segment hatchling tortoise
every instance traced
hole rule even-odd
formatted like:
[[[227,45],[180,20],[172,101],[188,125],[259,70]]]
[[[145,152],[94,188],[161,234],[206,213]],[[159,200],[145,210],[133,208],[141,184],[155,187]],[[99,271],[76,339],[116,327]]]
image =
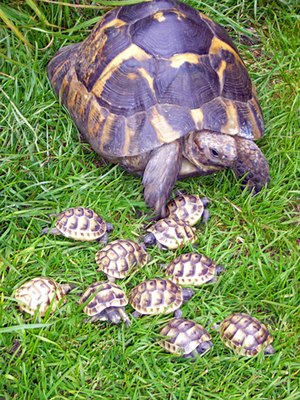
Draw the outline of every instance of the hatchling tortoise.
[[[183,358],[194,358],[207,352],[213,345],[211,340],[211,336],[202,325],[199,324],[192,320],[179,318],[171,319],[160,331],[159,334],[168,338],[164,340],[158,339],[161,346],[166,350],[174,354],[183,355]]]
[[[166,205],[166,217],[175,217],[186,222],[191,226],[193,226],[202,218],[203,225],[204,223],[205,225],[209,218],[209,212],[206,208],[210,201],[206,197],[201,198],[197,195],[182,195],[177,197]]]
[[[80,298],[79,302],[82,306],[90,297],[94,296],[82,310],[91,318],[84,319],[84,323],[89,321],[91,323],[99,320],[102,321],[107,321],[114,324],[119,324],[122,318],[127,328],[131,324],[130,320],[125,311],[125,307],[128,303],[128,300],[123,290],[117,285],[111,282],[105,281],[100,281],[93,284],[86,289]]]
[[[61,212],[58,216],[55,224],[55,228],[50,229],[45,227],[40,234],[44,235],[48,233],[56,235],[62,235],[66,237],[81,241],[92,241],[96,240],[100,242],[107,242],[108,238],[108,233],[113,231],[114,227],[111,223],[106,223],[103,218],[91,209],[83,207],[74,207]]]
[[[142,282],[132,289],[128,296],[129,302],[136,311],[132,313],[133,317],[137,318],[142,314],[146,314],[151,315],[165,313],[166,315],[175,311],[175,317],[181,317],[181,312],[179,308],[181,304],[190,300],[195,294],[194,290],[190,288],[183,288],[167,279],[156,278],[154,279],[150,279]]]
[[[146,203],[165,218],[165,205],[176,181],[185,177],[209,175],[225,169],[233,169],[238,179],[243,178],[242,183],[257,191],[269,182],[269,168],[265,157],[253,141],[262,138],[264,134],[264,125],[262,113],[253,84],[235,45],[226,31],[218,24],[200,12],[181,2],[173,0],[153,0],[116,8],[106,14],[96,25],[85,41],[67,46],[58,51],[48,65],[48,75],[55,93],[67,108],[79,130],[97,153],[110,162],[117,163],[128,171],[143,176],[144,194]]]
[[[39,310],[40,317],[44,317],[52,301],[51,313],[53,313],[58,305],[58,304],[63,305],[67,302],[66,294],[73,288],[73,285],[65,284],[59,284],[50,278],[42,277],[35,277],[24,283],[16,290],[15,295],[16,300],[20,301],[19,306],[21,312],[24,311],[31,315],[35,314],[36,310]]]
[[[108,279],[112,282],[116,279],[122,279],[126,277],[128,273],[139,267],[143,267],[146,263],[149,257],[147,253],[142,246],[135,242],[130,240],[119,239],[112,242],[96,253],[95,259],[99,267],[97,270],[102,271],[107,275]]]
[[[185,222],[176,218],[165,218],[160,220],[154,225],[147,229],[148,233],[144,238],[144,244],[147,246],[157,245],[158,249],[167,249],[174,250],[188,243],[193,243],[198,239],[195,233],[195,229]]]
[[[163,268],[166,268],[165,274],[168,279],[177,284],[182,285],[201,285],[205,283],[217,281],[217,276],[223,271],[223,267],[217,264],[209,258],[201,254],[195,253],[185,253],[175,258],[168,264]]]
[[[272,345],[273,339],[268,330],[267,327],[256,318],[244,313],[230,314],[221,324],[220,327],[221,338],[227,347],[234,350],[239,354],[245,356],[254,356],[260,352],[264,347],[264,354],[274,354],[274,349]]]

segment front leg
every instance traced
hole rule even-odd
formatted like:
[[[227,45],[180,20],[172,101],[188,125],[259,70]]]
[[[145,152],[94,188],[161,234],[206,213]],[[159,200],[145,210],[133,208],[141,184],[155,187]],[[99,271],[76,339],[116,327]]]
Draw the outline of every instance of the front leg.
[[[149,206],[154,208],[156,214],[160,214],[163,219],[166,215],[166,203],[169,198],[179,174],[181,168],[182,158],[182,147],[178,139],[176,141],[166,144],[152,152],[144,172],[143,181],[145,201]]]
[[[236,176],[239,180],[244,177],[245,178],[241,181],[242,185],[248,185],[249,189],[250,190],[254,189],[254,194],[260,191],[262,187],[268,185],[270,180],[269,171],[269,167],[266,158],[256,144],[252,140],[236,137],[237,156],[237,160],[233,170]],[[248,174],[245,176],[243,175]]]

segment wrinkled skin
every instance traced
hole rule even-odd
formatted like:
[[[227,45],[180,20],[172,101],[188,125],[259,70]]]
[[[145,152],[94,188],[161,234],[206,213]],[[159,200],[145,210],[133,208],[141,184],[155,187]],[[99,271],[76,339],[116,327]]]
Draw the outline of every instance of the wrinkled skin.
[[[166,213],[165,206],[177,180],[192,176],[195,177],[209,175],[221,170],[232,169],[238,180],[242,179],[241,183],[256,193],[264,186],[269,184],[269,168],[266,158],[256,144],[251,140],[210,131],[203,130],[193,132],[182,139],[164,145],[143,156],[116,160],[123,167],[131,172],[143,175],[144,194],[146,203],[156,211],[154,212],[164,218]]]

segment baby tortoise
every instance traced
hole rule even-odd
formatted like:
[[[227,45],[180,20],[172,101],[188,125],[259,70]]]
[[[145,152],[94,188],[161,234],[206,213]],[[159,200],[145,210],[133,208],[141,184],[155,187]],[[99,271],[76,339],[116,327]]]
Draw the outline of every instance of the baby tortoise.
[[[198,239],[195,233],[195,228],[193,228],[185,222],[176,218],[165,218],[160,220],[146,231],[150,233],[145,236],[144,241],[145,246],[157,245],[160,250],[165,249],[174,250],[188,243],[188,242],[193,243]]]
[[[165,313],[166,315],[175,311],[175,317],[181,317],[181,312],[179,309],[182,303],[189,301],[195,294],[194,290],[190,288],[182,288],[169,280],[157,278],[147,280],[139,284],[134,288],[132,290],[129,295],[129,302],[136,311],[132,315],[136,318],[143,314],[149,314],[151,315]]]
[[[272,345],[273,339],[268,330],[267,327],[256,318],[244,313],[230,314],[221,324],[220,327],[221,338],[227,347],[236,351],[239,355],[248,356],[254,356],[260,352],[264,347],[264,354],[267,355],[274,354],[274,349]]]
[[[46,234],[50,230],[49,234],[62,235],[68,238],[81,241],[92,241],[96,240],[102,243],[108,241],[108,233],[113,231],[114,227],[111,223],[106,223],[102,217],[92,210],[84,207],[74,207],[61,212],[57,217],[54,229],[44,228],[41,233],[41,236]]]
[[[22,313],[24,311],[33,316],[38,308],[39,310],[40,317],[44,317],[52,301],[51,313],[53,313],[57,306],[60,301],[63,306],[67,301],[66,295],[73,287],[73,285],[63,284],[58,284],[53,280],[49,278],[43,277],[36,277],[31,279],[20,286],[16,291],[14,297],[20,302],[19,307]],[[62,298],[64,300],[61,302]],[[54,295],[55,299],[53,300]]]
[[[201,285],[205,283],[217,281],[217,276],[223,271],[223,267],[217,264],[209,258],[201,254],[195,253],[187,253],[179,256],[174,259],[168,264],[164,267],[166,268],[165,275],[173,282],[182,285]]]
[[[105,273],[110,281],[113,282],[117,279],[122,279],[126,277],[128,273],[139,267],[142,267],[147,263],[148,255],[144,248],[134,241],[121,239],[112,242],[96,253],[95,259],[99,267],[97,270]]]
[[[211,336],[202,325],[199,324],[192,320],[179,318],[171,319],[160,331],[159,334],[169,338],[159,342],[160,345],[166,350],[174,354],[183,355],[183,358],[194,358],[207,352],[214,345],[211,341]]]
[[[166,217],[175,217],[186,222],[191,226],[193,226],[202,218],[203,224],[206,224],[209,218],[209,212],[206,208],[210,201],[206,197],[201,198],[197,195],[182,195],[177,197],[166,205]]]
[[[127,328],[131,324],[130,320],[125,311],[125,307],[128,303],[128,300],[123,290],[117,285],[111,282],[105,281],[100,281],[93,284],[86,289],[82,295],[79,301],[81,305],[85,303],[89,297],[97,293],[83,309],[83,310],[90,318],[83,321],[92,323],[99,320],[102,321],[107,321],[110,323],[119,324],[122,318]]]

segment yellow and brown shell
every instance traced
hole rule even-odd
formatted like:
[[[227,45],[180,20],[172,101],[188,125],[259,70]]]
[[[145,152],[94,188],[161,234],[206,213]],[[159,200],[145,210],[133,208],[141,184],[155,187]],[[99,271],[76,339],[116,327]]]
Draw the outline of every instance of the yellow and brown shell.
[[[165,276],[170,280],[175,283],[181,285],[201,285],[210,281],[217,275],[219,274],[219,271],[216,271],[217,264],[209,258],[204,255],[196,253],[185,253],[175,258],[169,263],[165,272]],[[217,266],[221,269],[223,267]]]
[[[190,226],[194,226],[201,218],[203,214],[204,209],[204,205],[199,196],[197,195],[182,195],[177,197],[167,204],[166,209],[166,217],[174,217],[184,221],[190,225]]]
[[[159,338],[159,344],[165,349],[171,353],[181,355],[181,354],[185,355],[190,353],[194,351],[202,342],[210,341],[211,337],[204,327],[192,320],[179,318],[177,320],[176,318],[169,321],[167,325],[162,328],[159,333],[162,337],[163,335],[169,338],[161,341]]]
[[[94,297],[82,310],[89,316],[94,316],[109,307],[124,307],[128,304],[128,300],[124,291],[117,285],[111,282],[105,281],[99,281],[89,286],[84,292],[80,298],[79,302],[82,306],[94,293],[98,291],[98,292]]]
[[[106,233],[107,229],[106,223],[102,217],[92,210],[88,208],[82,207],[74,207],[61,212],[58,216],[56,221],[55,226],[59,231],[63,235],[68,238],[83,241],[91,241],[96,240],[100,238]]]
[[[21,311],[24,311],[31,315],[35,315],[34,314],[39,307],[39,313],[41,317],[45,316],[46,312],[52,301],[52,306],[51,313],[54,312],[59,302],[64,299],[61,303],[63,306],[67,301],[66,295],[71,289],[71,285],[60,285],[53,280],[49,278],[43,277],[36,277],[31,279],[20,286],[16,291],[14,297],[20,302],[19,307]],[[53,299],[54,295],[55,296],[54,301]]]
[[[174,250],[188,243],[193,243],[198,239],[195,233],[195,229],[185,222],[181,220],[174,218],[165,218],[160,220],[153,226],[147,229],[147,233],[148,232],[152,233],[155,237],[158,243],[167,248],[171,250]]]
[[[112,242],[107,245],[102,249],[96,253],[95,259],[99,267],[97,270],[102,271],[109,276],[118,279],[122,279],[126,277],[128,273],[139,267],[143,267],[146,263],[148,254],[139,244],[133,241],[129,240],[120,239]]]
[[[267,327],[256,318],[244,313],[236,313],[228,316],[221,324],[221,338],[224,342],[226,346],[234,350],[239,354],[245,356],[253,356],[260,352],[264,348],[270,347],[272,349],[270,353],[274,352],[273,348],[270,344],[274,341],[267,328]]]
[[[56,94],[68,109],[76,125],[90,143],[94,150],[107,159],[112,160],[140,155],[185,136],[196,130],[207,130],[253,140],[261,138],[264,133],[263,117],[251,79],[234,43],[224,28],[197,10],[181,2],[170,0],[158,1],[147,1],[137,4],[121,6],[107,13],[96,25],[84,42],[62,48],[55,54],[48,67],[48,76]]]
[[[168,280],[156,278],[144,281],[133,288],[128,297],[130,305],[141,314],[160,314],[165,312],[167,314],[171,313],[180,307],[183,301],[182,291],[181,287]]]

